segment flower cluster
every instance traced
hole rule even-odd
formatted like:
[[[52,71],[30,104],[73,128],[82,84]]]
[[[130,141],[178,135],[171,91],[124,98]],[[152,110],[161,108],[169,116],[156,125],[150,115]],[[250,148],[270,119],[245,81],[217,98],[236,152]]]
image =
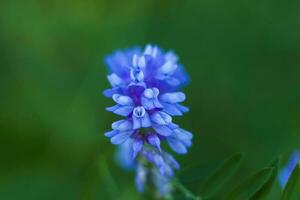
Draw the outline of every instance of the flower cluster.
[[[112,98],[116,105],[107,108],[107,110],[125,118],[112,123],[112,131],[105,133],[112,143],[118,145],[126,143],[127,150],[129,146],[131,160],[136,163],[136,183],[139,190],[142,192],[150,170],[145,164],[144,160],[153,165],[152,175],[155,177],[154,184],[173,176],[173,170],[179,168],[178,164],[171,155],[163,151],[161,147],[161,142],[165,140],[168,144],[176,153],[183,154],[187,153],[187,148],[191,146],[192,134],[173,123],[172,116],[181,116],[190,109],[180,104],[185,100],[185,94],[179,91],[189,80],[187,75],[182,66],[178,62],[178,58],[172,51],[166,52],[156,46],[147,45],[145,49],[135,48],[122,51],[118,51],[106,58],[106,62],[110,73],[107,78],[113,88],[103,91],[106,97]]]

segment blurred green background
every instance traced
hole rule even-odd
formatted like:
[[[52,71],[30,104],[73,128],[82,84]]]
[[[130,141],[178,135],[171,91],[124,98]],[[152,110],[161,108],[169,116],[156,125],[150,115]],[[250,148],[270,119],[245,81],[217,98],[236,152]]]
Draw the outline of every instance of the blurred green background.
[[[0,173],[0,199],[112,199],[125,200],[145,199],[136,192],[133,180],[133,173],[120,170],[114,162],[114,152],[115,148],[103,134],[117,117],[103,109],[114,103],[102,96],[102,90],[108,87],[103,57],[116,49],[151,43],[157,44],[163,48],[176,50],[191,77],[191,84],[186,87],[187,100],[185,104],[192,108],[189,113],[175,121],[195,134],[194,143],[187,156],[176,156],[184,169],[193,166],[206,166],[224,159],[235,152],[245,152],[246,156],[240,174],[232,182],[240,180],[267,164],[278,155],[296,148],[300,145],[300,1],[266,0],[247,1],[243,0],[164,0],[146,1],[132,0],[120,1],[104,0],[100,1],[92,0],[81,1],[55,0],[35,1],[8,0],[0,2],[0,89],[0,150],[1,154]]]

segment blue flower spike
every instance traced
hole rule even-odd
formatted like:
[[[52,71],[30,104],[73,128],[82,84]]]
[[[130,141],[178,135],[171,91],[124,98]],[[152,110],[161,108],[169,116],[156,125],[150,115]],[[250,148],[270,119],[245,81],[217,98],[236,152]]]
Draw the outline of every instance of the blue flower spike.
[[[182,65],[178,62],[178,58],[174,52],[170,51],[166,52],[157,46],[151,45],[147,45],[143,50],[139,48],[128,49],[123,51],[117,51],[111,55],[107,56],[105,60],[109,73],[107,78],[112,88],[103,91],[105,97],[112,98],[116,104],[105,109],[125,118],[111,124],[112,130],[104,134],[109,138],[112,144],[119,145],[118,153],[122,155],[116,157],[121,159],[125,166],[135,166],[136,174],[135,181],[138,191],[144,191],[148,181],[152,181],[158,192],[161,196],[169,195],[172,191],[172,187],[171,180],[174,175],[174,170],[179,169],[179,165],[175,159],[161,148],[161,143],[166,142],[177,154],[186,154],[192,143],[193,134],[181,128],[177,124],[173,123],[173,116],[181,116],[190,109],[180,104],[186,100],[185,93],[178,91],[190,81]]]

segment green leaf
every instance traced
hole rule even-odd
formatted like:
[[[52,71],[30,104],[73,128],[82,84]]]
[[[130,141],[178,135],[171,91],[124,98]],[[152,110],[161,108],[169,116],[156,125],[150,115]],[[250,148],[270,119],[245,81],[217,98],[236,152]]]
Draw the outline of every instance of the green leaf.
[[[250,177],[243,182],[234,190],[230,193],[227,199],[232,200],[244,200],[249,199],[258,192],[259,192],[261,188],[265,186],[271,177],[273,173],[274,169],[275,171],[274,167],[270,167],[261,170]]]
[[[268,197],[271,191],[275,181],[276,181],[278,170],[279,163],[279,159],[277,159],[270,165],[274,168],[271,175],[269,179],[259,190],[259,191],[254,194],[251,198],[251,200],[266,200]]]
[[[300,164],[299,162],[293,171],[285,188],[282,195],[281,200],[296,200],[300,199]]]
[[[239,153],[232,156],[226,160],[224,162],[205,182],[201,189],[201,196],[205,198],[208,198],[217,193],[231,177],[235,174],[239,167],[244,155],[243,153]]]

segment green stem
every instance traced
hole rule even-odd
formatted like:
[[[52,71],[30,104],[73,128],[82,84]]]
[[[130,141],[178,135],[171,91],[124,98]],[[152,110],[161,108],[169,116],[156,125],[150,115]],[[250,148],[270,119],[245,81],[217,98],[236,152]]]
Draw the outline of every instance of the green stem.
[[[190,191],[183,185],[178,181],[175,181],[174,184],[175,187],[179,190],[188,198],[194,200],[201,200],[203,199],[199,196],[194,195],[191,191]]]

